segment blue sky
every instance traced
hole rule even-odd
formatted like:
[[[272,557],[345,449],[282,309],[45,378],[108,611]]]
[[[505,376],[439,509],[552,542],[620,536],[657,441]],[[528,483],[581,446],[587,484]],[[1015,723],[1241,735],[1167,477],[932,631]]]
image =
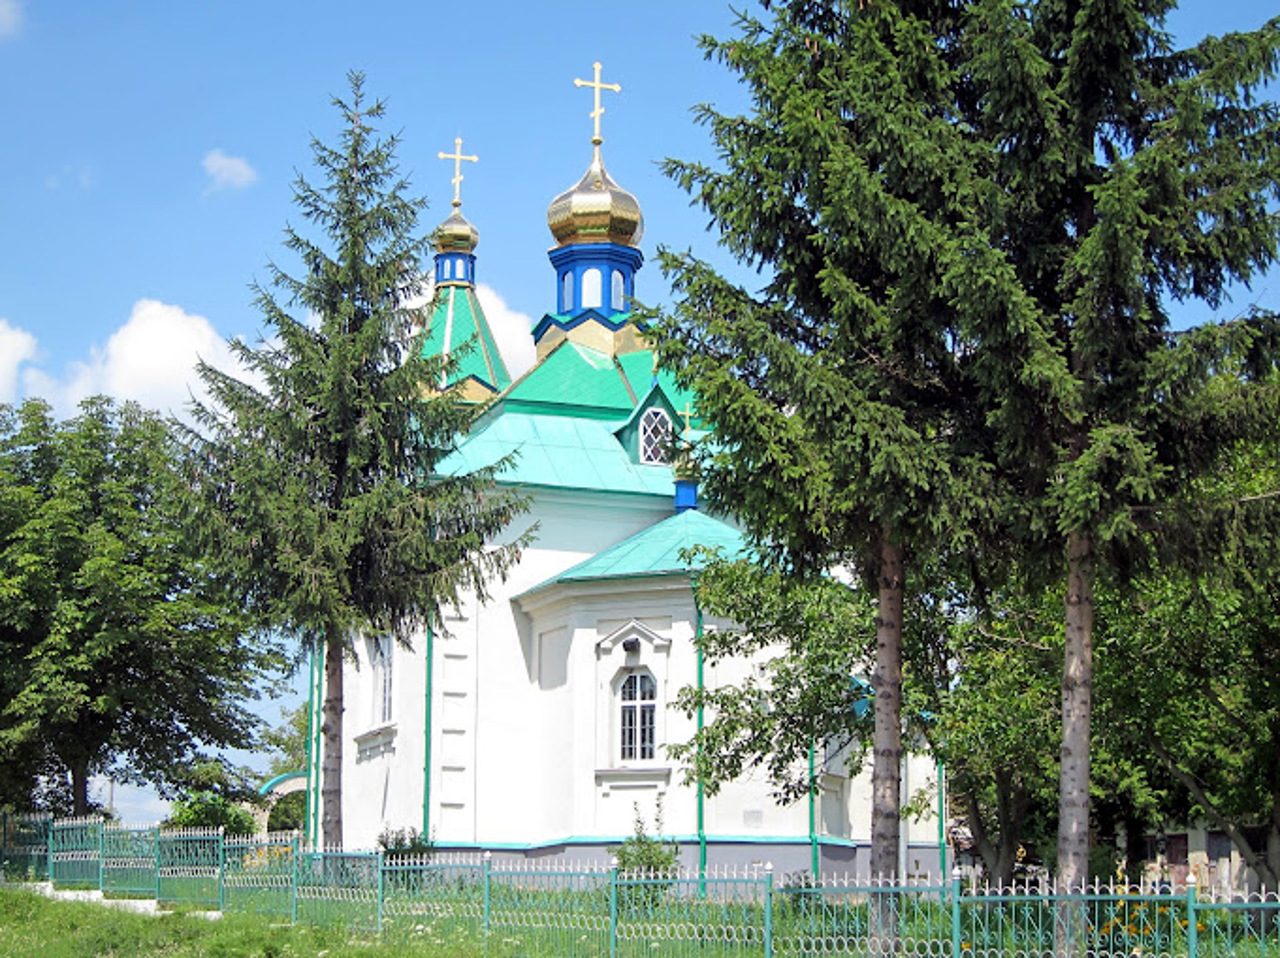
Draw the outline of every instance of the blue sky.
[[[734,17],[720,0],[396,2],[392,0],[216,0],[0,0],[0,403],[41,394],[65,414],[84,396],[101,391],[175,412],[185,400],[196,353],[218,362],[226,336],[256,337],[259,322],[248,287],[273,256],[291,268],[280,244],[283,225],[297,218],[290,188],[297,171],[310,175],[310,137],[332,141],[339,126],[330,98],[344,93],[349,69],[365,71],[369,92],[388,101],[387,129],[401,130],[400,167],[431,203],[422,223],[428,229],[448,215],[453,165],[436,158],[460,137],[480,162],[464,165],[464,212],[480,231],[478,274],[489,314],[514,373],[530,361],[529,327],[554,301],[545,210],[552,197],[576,181],[590,161],[591,94],[572,85],[602,60],[605,80],[622,84],[622,95],[605,94],[604,155],[614,179],[638,196],[646,216],[645,257],[661,243],[714,257],[704,217],[656,168],[663,156],[713,159],[706,132],[691,122],[689,107],[707,100],[728,111],[744,107],[745,97],[722,67],[706,62],[692,40],[697,33],[729,34]],[[1169,20],[1180,41],[1256,26],[1275,13],[1274,0],[1199,0]],[[1222,310],[1227,316],[1256,301],[1280,310],[1280,272]],[[652,266],[638,276],[639,298],[664,303],[669,292]],[[1183,313],[1185,323],[1215,318],[1201,307]]]

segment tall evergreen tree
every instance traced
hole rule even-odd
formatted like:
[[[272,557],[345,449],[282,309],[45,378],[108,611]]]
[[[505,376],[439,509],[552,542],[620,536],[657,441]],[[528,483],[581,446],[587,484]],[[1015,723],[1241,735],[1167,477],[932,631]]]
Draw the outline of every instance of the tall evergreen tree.
[[[1028,362],[1020,387],[1041,396],[1052,390],[1034,364],[1048,348],[986,228],[993,197],[984,178],[991,152],[961,121],[960,16],[947,4],[794,2],[773,3],[770,22],[744,17],[737,38],[704,40],[705,51],[740,75],[753,97],[751,116],[725,116],[706,105],[698,109],[721,153],[723,169],[669,160],[665,169],[706,208],[725,248],[768,276],[758,296],[723,280],[705,263],[666,251],[661,258],[681,300],[662,324],[664,358],[699,396],[699,413],[714,429],[715,441],[700,456],[706,491],[713,500],[741,517],[762,548],[790,570],[805,573],[844,563],[858,571],[877,600],[872,680],[875,702],[871,871],[890,877],[898,868],[903,609],[911,557],[970,546],[991,514],[990,462],[995,420],[980,415],[972,346],[980,340]]]
[[[706,207],[728,250],[768,275],[761,295],[752,297],[686,256],[664,257],[683,300],[666,326],[665,356],[700,394],[700,412],[715,426],[718,445],[703,458],[709,491],[797,566],[849,561],[880,583],[873,869],[887,872],[896,828],[889,765],[895,766],[903,560],[915,551],[980,539],[990,567],[1000,553],[1066,579],[1058,876],[1072,886],[1084,881],[1088,849],[1093,580],[1100,562],[1123,572],[1139,560],[1143,529],[1193,528],[1157,508],[1236,439],[1274,428],[1272,317],[1256,316],[1178,336],[1170,334],[1168,301],[1196,297],[1218,306],[1231,282],[1250,279],[1276,259],[1280,222],[1267,206],[1280,195],[1280,114],[1254,94],[1276,72],[1280,24],[1174,52],[1162,26],[1168,0],[976,0],[972,2],[771,2],[772,20],[744,19],[740,36],[705,48],[741,75],[753,95],[753,115],[735,118],[701,107],[725,168],[671,162],[666,169]]]
[[[520,509],[517,496],[493,490],[494,469],[466,475],[439,475],[436,469],[468,425],[471,411],[432,389],[442,360],[422,356],[415,340],[425,312],[411,304],[421,291],[421,270],[429,238],[415,232],[422,201],[410,197],[394,163],[398,137],[378,137],[370,124],[384,115],[383,103],[366,101],[361,74],[350,75],[351,98],[333,101],[345,125],[335,148],[313,140],[314,161],[324,181],[317,186],[300,177],[295,186],[296,205],[317,236],[287,226],[284,246],[302,262],[297,276],[271,265],[271,288],[258,288],[258,303],[270,335],[256,347],[230,342],[245,375],[202,366],[200,371],[212,399],[195,410],[204,436],[193,436],[195,480],[203,499],[203,536],[248,606],[268,624],[324,652],[322,828],[325,845],[342,846],[341,806],[343,663],[358,636],[393,633],[406,644],[415,629],[440,624],[440,609],[467,590],[483,596],[490,576],[506,574],[522,545],[487,546]]]
[[[1280,65],[1280,19],[1252,33],[1207,39],[1191,49],[1175,51],[1163,26],[1170,0],[1046,0],[1030,4],[982,0],[973,6],[973,73],[980,98],[972,122],[979,135],[1002,148],[992,157],[991,184],[1005,196],[993,231],[1055,348],[1066,385],[1056,403],[1010,393],[1004,404],[1021,426],[1001,448],[1002,464],[1025,495],[1024,547],[1047,549],[1051,565],[1065,570],[1066,644],[1062,684],[1063,735],[1060,761],[1058,874],[1069,887],[1085,881],[1088,855],[1095,576],[1108,569],[1123,576],[1143,561],[1144,531],[1157,531],[1167,552],[1178,553],[1179,533],[1197,530],[1171,507],[1190,480],[1215,464],[1239,437],[1266,434],[1275,428],[1275,317],[1258,315],[1181,334],[1171,334],[1169,303],[1192,298],[1219,307],[1231,282],[1249,280],[1276,260],[1280,222],[1268,205],[1280,198],[1280,110],[1255,96]]]

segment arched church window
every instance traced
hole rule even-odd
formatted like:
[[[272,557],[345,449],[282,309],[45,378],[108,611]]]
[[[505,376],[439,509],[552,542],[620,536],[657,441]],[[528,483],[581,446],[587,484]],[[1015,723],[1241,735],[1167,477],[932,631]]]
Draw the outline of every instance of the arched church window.
[[[668,454],[672,436],[670,420],[664,410],[651,408],[644,412],[640,425],[639,442],[640,462],[647,464],[664,464],[668,462]]]
[[[618,270],[612,271],[611,290],[611,308],[616,311],[622,311],[624,307],[625,290],[624,287],[624,278],[622,272]]]
[[[620,757],[623,761],[632,760],[653,760],[656,754],[656,683],[648,672],[637,672],[627,676],[620,687]]]
[[[563,274],[562,281],[561,312],[566,313],[570,312],[573,308],[574,304],[574,275],[571,271],[567,271]]]
[[[594,268],[584,271],[582,279],[582,308],[599,308],[602,304],[602,277],[599,268]]]

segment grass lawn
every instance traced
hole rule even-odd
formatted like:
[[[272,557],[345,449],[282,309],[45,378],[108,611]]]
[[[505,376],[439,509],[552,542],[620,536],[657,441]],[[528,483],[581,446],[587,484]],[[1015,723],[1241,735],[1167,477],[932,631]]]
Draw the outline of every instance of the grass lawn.
[[[0,887],[0,956],[7,958],[202,958],[389,958],[394,955],[412,958],[441,958],[445,956],[511,958],[526,954],[518,942],[495,937],[486,945],[467,932],[437,938],[429,927],[390,942],[336,928],[279,925],[251,915],[228,915],[216,922],[191,914],[139,915],[92,903],[50,900],[26,890]]]

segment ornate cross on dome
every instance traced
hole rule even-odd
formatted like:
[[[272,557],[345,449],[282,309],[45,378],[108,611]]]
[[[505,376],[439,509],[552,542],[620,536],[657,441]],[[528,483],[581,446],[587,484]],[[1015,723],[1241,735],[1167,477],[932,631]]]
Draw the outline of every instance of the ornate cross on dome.
[[[687,401],[684,409],[677,412],[685,422],[682,437],[687,440],[692,430],[691,424],[694,414],[690,403]]]
[[[601,83],[601,76],[602,64],[598,61],[593,64],[594,74],[594,79],[591,81],[575,78],[574,83],[575,87],[592,87],[594,91],[594,109],[589,115],[594,119],[594,134],[591,142],[598,147],[602,142],[600,130],[600,118],[605,111],[601,104],[601,90],[607,90],[617,93],[621,93],[621,86],[617,84]]]
[[[443,160],[448,159],[454,160],[455,166],[455,172],[452,181],[454,188],[454,197],[452,203],[453,207],[457,208],[461,206],[460,193],[460,185],[464,178],[461,172],[461,161],[478,162],[478,155],[465,155],[461,153],[462,140],[459,136],[455,141],[455,151],[452,155],[442,151],[438,153],[438,158]]]

